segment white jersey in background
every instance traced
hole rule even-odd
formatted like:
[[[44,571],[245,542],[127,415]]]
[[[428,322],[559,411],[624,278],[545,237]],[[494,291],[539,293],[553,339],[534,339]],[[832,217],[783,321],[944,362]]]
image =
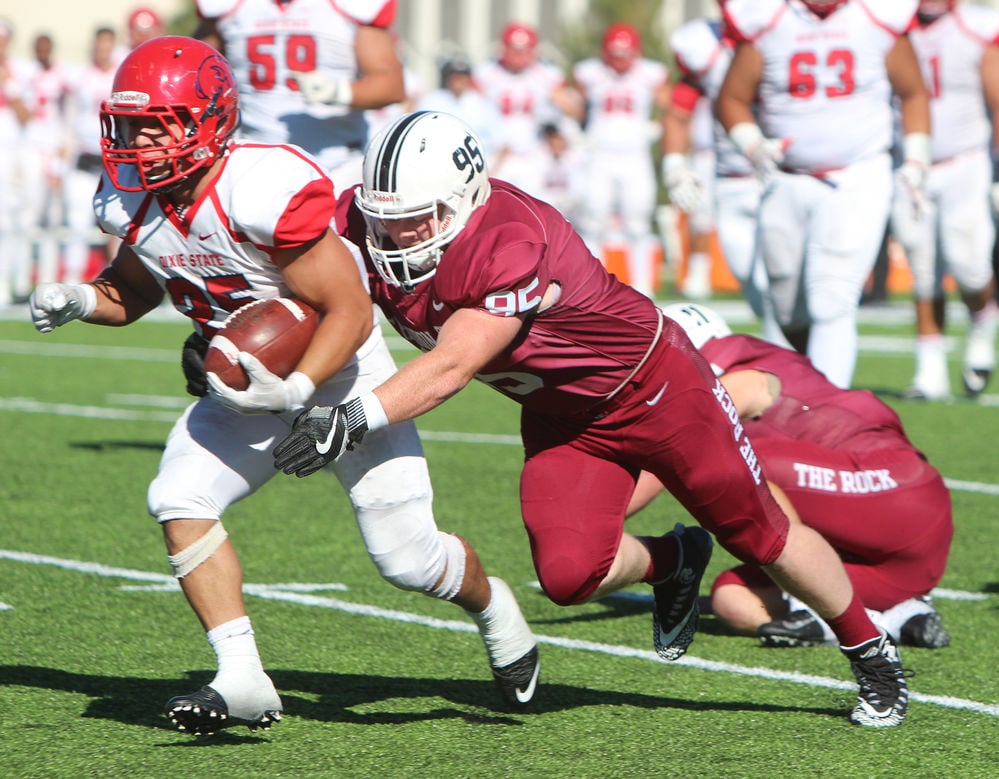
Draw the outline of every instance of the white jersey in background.
[[[577,63],[573,69],[573,80],[586,95],[588,108],[586,134],[590,147],[604,151],[633,151],[638,149],[645,154],[651,141],[649,126],[652,117],[656,92],[668,81],[669,73],[664,64],[648,59],[637,59],[627,72],[620,75],[598,58],[590,58]]]
[[[501,125],[498,136],[502,138],[507,149],[514,154],[536,152],[541,144],[539,129],[543,123],[557,121],[561,114],[551,102],[551,95],[565,83],[562,73],[555,65],[544,62],[536,62],[520,72],[511,72],[496,61],[490,60],[479,65],[474,72],[474,80],[481,93],[493,103],[500,115]]]
[[[722,10],[737,39],[751,42],[763,58],[764,75],[759,96],[761,128],[767,137],[791,139],[783,163],[788,170],[818,173],[840,168],[889,150],[892,143],[891,87],[886,74],[885,59],[898,37],[906,33],[915,15],[917,0],[851,0],[822,20],[798,0],[729,0]],[[815,112],[822,112],[822,121],[815,121]]]
[[[332,78],[355,79],[358,70],[354,42],[359,25],[388,27],[394,19],[395,0],[290,0],[281,4],[272,0],[196,0],[199,17],[216,20],[217,28],[225,43],[225,54],[239,83],[241,114],[240,139],[271,143],[295,143],[317,158],[326,171],[331,171],[346,163],[353,153],[361,153],[369,135],[365,111],[322,104],[306,104],[292,75],[316,70]]]
[[[707,100],[699,103],[695,110],[694,127],[692,131],[692,149],[700,148],[704,142],[701,125],[705,108],[713,120],[713,106],[731,62],[734,49],[734,40],[725,36],[721,22],[705,19],[695,19],[681,26],[670,36],[670,45],[682,74],[691,78],[699,87]],[[721,124],[715,120],[711,128],[717,176],[753,176],[753,170],[748,160],[732,143]]]
[[[999,12],[988,8],[961,4],[930,24],[917,26],[908,34],[922,67],[923,78],[931,97],[932,161],[937,162],[949,159],[969,150],[987,148],[992,140],[992,127],[983,98],[983,88],[980,69],[983,54],[988,46],[999,44]]]

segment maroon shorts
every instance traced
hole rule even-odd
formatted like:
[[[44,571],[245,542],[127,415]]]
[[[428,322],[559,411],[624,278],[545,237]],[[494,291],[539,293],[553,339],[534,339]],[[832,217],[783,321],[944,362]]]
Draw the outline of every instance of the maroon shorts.
[[[714,534],[720,544],[740,560],[765,565],[775,561],[786,541],[788,520],[770,494],[761,466],[729,398],[702,357],[684,339],[663,340],[644,367],[620,394],[587,418],[557,418],[524,410],[521,427],[527,456],[521,479],[522,512],[541,586],[553,601],[565,605],[585,600],[608,573],[622,536],[626,508],[639,472],[646,469],[656,476],[702,527]],[[663,521],[663,532],[670,530],[677,517],[670,509]]]

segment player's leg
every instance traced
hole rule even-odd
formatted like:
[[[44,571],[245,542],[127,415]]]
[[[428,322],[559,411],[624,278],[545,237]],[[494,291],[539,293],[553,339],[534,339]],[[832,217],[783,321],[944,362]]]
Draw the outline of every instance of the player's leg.
[[[178,728],[196,735],[239,724],[265,728],[281,716],[282,704],[262,665],[242,595],[242,571],[239,559],[220,521],[226,507],[256,490],[275,473],[268,445],[284,435],[288,425],[278,416],[244,416],[225,408],[207,397],[188,407],[169,435],[157,476],[150,485],[148,497],[149,510],[162,525],[169,562],[193,611],[200,621],[219,662],[216,676],[199,690],[172,698],[166,705],[167,714]]]
[[[621,219],[628,247],[628,267],[631,286],[648,297],[654,297],[657,284],[654,278],[655,259],[658,243],[652,232],[652,218],[656,203],[656,181],[653,163],[647,151],[636,155],[630,154],[614,155],[618,158],[617,175],[617,190],[619,194]]]
[[[969,323],[962,364],[962,378],[966,394],[974,398],[985,389],[996,365],[996,349],[997,309],[995,301],[995,280],[991,264],[991,249],[995,239],[996,229],[989,209],[988,192],[991,181],[988,155],[983,151],[963,156],[955,161],[943,184],[946,201],[941,203],[941,223],[940,246],[946,268],[954,277],[969,315]]]
[[[591,153],[587,159],[587,186],[582,190],[576,227],[591,253],[605,265],[607,261],[605,246],[611,236],[616,174],[615,167],[606,160],[606,155]]]
[[[943,265],[938,242],[938,228],[945,203],[941,196],[941,171],[939,167],[932,167],[927,178],[925,213],[916,212],[910,191],[904,186],[895,186],[891,214],[891,232],[905,253],[912,274],[916,322],[915,367],[914,378],[905,393],[909,398],[935,400],[949,398],[950,392],[944,331],[945,298],[943,284]]]
[[[814,365],[839,387],[850,387],[858,351],[857,313],[864,286],[876,261],[888,219],[892,186],[890,159],[886,153],[832,173],[817,185],[824,190],[812,209],[806,253],[804,289],[811,321],[807,353]]]
[[[623,419],[609,413],[601,424],[623,423],[616,430],[626,426],[625,444],[686,508],[704,528],[715,534],[721,544],[740,560],[761,565],[778,586],[808,604],[830,624],[860,684],[861,692],[851,718],[858,724],[873,726],[897,725],[906,715],[908,694],[895,644],[871,622],[835,551],[816,531],[787,517],[793,509],[777,488],[769,489],[757,456],[729,397],[700,354],[682,342],[649,360],[649,372],[643,372],[641,392],[654,396],[665,380],[669,388],[651,407],[637,402]]]
[[[759,248],[758,261],[762,262],[767,278],[768,297],[773,307],[774,315],[787,341],[798,351],[804,353],[807,349],[809,337],[809,314],[803,300],[802,288],[807,234],[811,210],[818,196],[822,194],[817,181],[809,176],[778,173],[760,197],[757,239]]]
[[[415,425],[410,422],[393,425],[367,434],[350,458],[342,458],[332,467],[350,499],[364,544],[379,573],[393,586],[452,602],[464,609],[479,629],[496,683],[506,703],[517,706],[528,704],[535,693],[539,669],[537,646],[532,633],[509,586],[500,578],[488,576],[474,548],[467,540],[439,530],[433,514],[431,481]],[[396,369],[380,334],[359,361],[360,374],[356,380],[334,381],[321,389],[318,401],[332,404],[376,387]]]

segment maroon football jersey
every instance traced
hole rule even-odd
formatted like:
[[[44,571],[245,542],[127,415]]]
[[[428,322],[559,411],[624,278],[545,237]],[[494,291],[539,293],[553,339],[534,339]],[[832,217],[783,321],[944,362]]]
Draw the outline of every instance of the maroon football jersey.
[[[700,350],[710,363],[725,372],[744,370],[760,370],[777,376],[781,382],[781,393],[775,404],[757,419],[745,422],[751,439],[780,438],[809,441],[828,447],[857,450],[911,447],[899,418],[892,409],[867,390],[844,390],[835,386],[816,370],[806,356],[750,336],[735,335],[708,340]]]
[[[521,336],[484,368],[477,377],[532,410],[557,416],[570,416],[589,409],[622,385],[647,354],[660,326],[660,316],[653,302],[607,272],[559,211],[508,183],[493,179],[491,198],[473,213],[468,223],[446,249],[435,275],[409,292],[386,283],[375,270],[365,248],[365,220],[353,202],[353,190],[342,195],[338,217],[341,234],[362,248],[369,273],[372,297],[397,331],[420,350],[433,349],[439,328],[457,308],[475,308],[497,316],[527,315]],[[559,289],[558,301],[542,312],[537,309],[550,284]]]

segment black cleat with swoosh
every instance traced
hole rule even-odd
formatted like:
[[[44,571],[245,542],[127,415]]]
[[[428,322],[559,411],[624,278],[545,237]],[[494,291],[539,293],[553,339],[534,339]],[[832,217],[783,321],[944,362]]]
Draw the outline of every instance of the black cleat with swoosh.
[[[492,672],[498,688],[505,702],[512,707],[521,708],[527,706],[533,699],[538,683],[540,668],[538,649],[536,645],[519,659],[503,667],[493,667]]]

